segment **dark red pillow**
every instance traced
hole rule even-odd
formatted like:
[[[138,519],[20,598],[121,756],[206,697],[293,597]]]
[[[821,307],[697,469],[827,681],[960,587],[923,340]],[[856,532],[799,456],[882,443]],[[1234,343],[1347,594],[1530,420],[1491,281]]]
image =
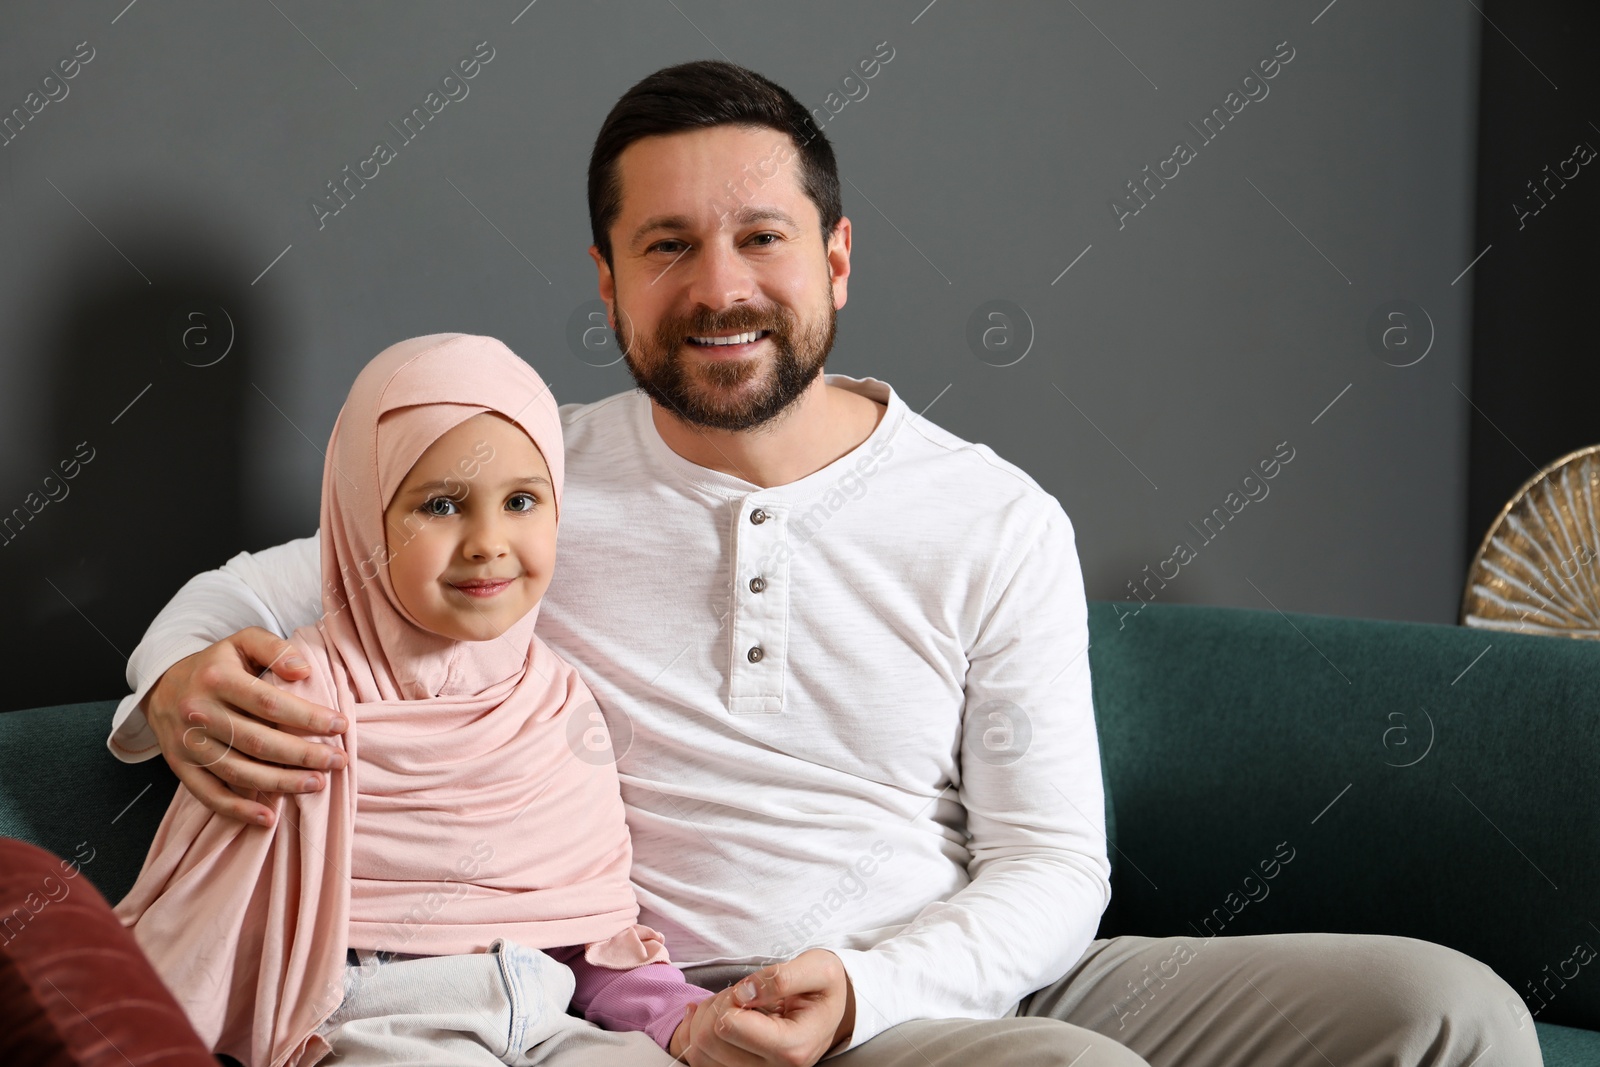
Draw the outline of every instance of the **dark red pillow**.
[[[73,1065],[160,1067],[213,1067],[217,1064],[135,942],[76,863],[16,839],[0,838],[0,1063],[66,1067]]]

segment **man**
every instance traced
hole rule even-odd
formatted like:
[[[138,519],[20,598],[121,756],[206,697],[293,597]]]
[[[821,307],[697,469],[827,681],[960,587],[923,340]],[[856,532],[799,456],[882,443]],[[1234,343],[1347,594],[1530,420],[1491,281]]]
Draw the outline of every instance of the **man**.
[[[1109,895],[1102,784],[1089,681],[1085,597],[1070,524],[1058,503],[1015,466],[930,424],[880,381],[820,374],[847,294],[851,244],[831,148],[790,93],[742,67],[702,61],[661,70],[630,89],[606,118],[589,165],[589,200],[600,291],[640,392],[563,408],[569,476],[560,565],[542,607],[541,633],[590,682],[612,731],[634,845],[641,920],[662,931],[692,980],[722,992],[695,1014],[691,1065],[811,1064],[831,1052],[845,1065],[1020,1064],[1221,1067],[1226,1064],[1540,1064],[1536,1040],[1502,1007],[1510,988],[1469,956],[1408,938],[1341,935],[1093,940]],[[344,724],[254,678],[256,668],[299,677],[278,637],[320,614],[315,540],[246,555],[192,581],[161,614],[129,665],[134,692],[119,710],[110,745],[125,759],[163,753],[184,784],[216,811],[264,819],[256,792],[315,790],[330,754],[273,726],[341,730]],[[636,1062],[660,1060],[642,1041]],[[594,759],[576,732],[574,754]]]

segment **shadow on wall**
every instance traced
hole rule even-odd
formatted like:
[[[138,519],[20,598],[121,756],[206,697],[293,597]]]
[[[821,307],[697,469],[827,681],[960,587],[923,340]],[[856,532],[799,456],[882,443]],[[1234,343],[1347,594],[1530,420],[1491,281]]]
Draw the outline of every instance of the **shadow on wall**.
[[[84,203],[84,210],[115,236],[126,261],[92,236],[62,257],[63,270],[45,290],[53,296],[22,335],[34,339],[17,358],[36,361],[32,428],[8,430],[33,436],[26,449],[5,447],[0,478],[0,591],[9,607],[6,661],[23,669],[9,672],[0,710],[109,698],[126,693],[126,658],[166,600],[193,574],[224,562],[244,544],[243,415],[254,389],[251,370],[269,349],[273,317],[250,281],[252,268],[212,245],[195,243],[196,221],[145,204],[136,220],[127,209]],[[17,454],[33,457],[23,470]]]

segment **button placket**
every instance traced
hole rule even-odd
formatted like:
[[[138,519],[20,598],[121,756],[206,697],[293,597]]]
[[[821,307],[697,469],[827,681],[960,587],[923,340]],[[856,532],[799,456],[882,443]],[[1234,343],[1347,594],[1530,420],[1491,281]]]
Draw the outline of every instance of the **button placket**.
[[[732,714],[766,714],[782,712],[786,662],[788,553],[786,511],[781,505],[755,504],[747,500],[741,504],[734,530],[733,623],[731,627],[729,709]]]

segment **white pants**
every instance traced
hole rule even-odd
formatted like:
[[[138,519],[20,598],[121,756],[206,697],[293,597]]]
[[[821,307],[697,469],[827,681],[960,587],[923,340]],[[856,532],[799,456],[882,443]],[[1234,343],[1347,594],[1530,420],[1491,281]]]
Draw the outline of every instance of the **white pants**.
[[[484,954],[384,958],[373,953],[360,952],[361,962],[346,967],[344,1001],[319,1031],[331,1044],[333,1053],[320,1062],[335,1067],[484,1067],[502,1063],[516,1067],[610,1067],[621,1063],[654,1067],[675,1062],[645,1033],[611,1033],[566,1012],[576,985],[571,970],[544,953],[501,938]]]

